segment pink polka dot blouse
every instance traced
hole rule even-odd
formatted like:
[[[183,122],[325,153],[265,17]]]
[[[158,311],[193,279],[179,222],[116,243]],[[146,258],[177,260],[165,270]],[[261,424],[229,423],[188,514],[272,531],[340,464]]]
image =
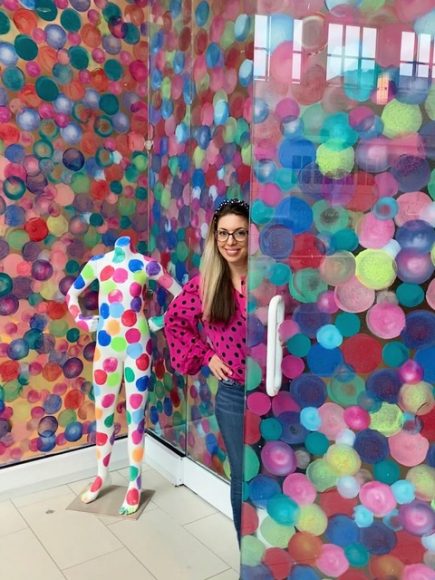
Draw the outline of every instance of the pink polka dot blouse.
[[[236,306],[234,315],[228,323],[210,323],[202,318],[203,313],[199,287],[200,278],[198,274],[184,286],[182,291],[170,304],[165,316],[164,330],[170,352],[172,366],[182,374],[195,374],[199,372],[202,366],[206,365],[215,354],[233,370],[231,378],[238,382],[244,383],[245,379],[246,351],[246,301],[245,280],[242,281],[242,294],[234,289],[234,297]],[[202,324],[202,332],[197,326]]]

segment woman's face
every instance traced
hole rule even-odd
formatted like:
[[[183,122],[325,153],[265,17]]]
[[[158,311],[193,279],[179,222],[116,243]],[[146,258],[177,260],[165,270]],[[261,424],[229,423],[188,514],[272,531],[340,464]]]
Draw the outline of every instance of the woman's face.
[[[216,241],[218,250],[221,255],[227,262],[231,266],[243,267],[247,265],[248,255],[248,220],[241,216],[234,214],[228,214],[218,219],[216,234]],[[227,236],[227,234],[234,234]]]

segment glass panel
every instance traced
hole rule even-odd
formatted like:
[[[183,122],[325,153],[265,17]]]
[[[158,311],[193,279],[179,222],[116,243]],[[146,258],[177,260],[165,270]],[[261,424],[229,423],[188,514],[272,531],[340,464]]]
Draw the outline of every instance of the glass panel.
[[[346,579],[433,576],[433,542],[429,545],[423,521],[433,529],[435,411],[433,385],[435,379],[434,180],[435,100],[432,79],[416,76],[414,44],[418,33],[433,34],[432,2],[350,2],[303,0],[281,3],[258,1],[258,19],[273,19],[275,44],[269,46],[269,76],[254,79],[254,110],[264,113],[253,117],[252,222],[256,229],[249,272],[249,308],[247,400],[241,578],[246,579]],[[285,318],[279,329],[283,353],[281,390],[274,396],[265,386],[269,302],[276,294],[284,298]],[[287,19],[301,20],[308,34],[300,52],[288,41]],[[426,37],[419,41],[420,67],[434,65]],[[292,67],[301,54],[301,78],[295,82]]]

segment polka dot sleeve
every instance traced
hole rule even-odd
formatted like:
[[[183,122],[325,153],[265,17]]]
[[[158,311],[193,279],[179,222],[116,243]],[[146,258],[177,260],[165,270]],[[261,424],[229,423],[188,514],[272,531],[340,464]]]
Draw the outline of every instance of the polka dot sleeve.
[[[201,336],[198,327],[202,317],[202,305],[199,293],[199,277],[196,276],[184,286],[182,291],[170,304],[165,316],[164,331],[169,348],[172,366],[182,374],[195,374],[199,372],[202,366],[207,365],[210,360],[215,353]]]

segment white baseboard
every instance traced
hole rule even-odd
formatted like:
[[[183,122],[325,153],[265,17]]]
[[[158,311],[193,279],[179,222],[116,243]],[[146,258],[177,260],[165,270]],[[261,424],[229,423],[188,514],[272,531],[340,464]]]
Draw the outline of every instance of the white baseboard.
[[[96,468],[95,446],[83,448],[22,463],[0,469],[0,501],[10,498],[28,494],[94,476]],[[229,484],[225,481],[200,465],[187,457],[181,456],[151,436],[145,436],[145,459],[146,463],[160,473],[175,486],[184,485],[227,516],[232,518]],[[115,470],[128,467],[127,437],[115,441],[113,448],[110,469]]]

